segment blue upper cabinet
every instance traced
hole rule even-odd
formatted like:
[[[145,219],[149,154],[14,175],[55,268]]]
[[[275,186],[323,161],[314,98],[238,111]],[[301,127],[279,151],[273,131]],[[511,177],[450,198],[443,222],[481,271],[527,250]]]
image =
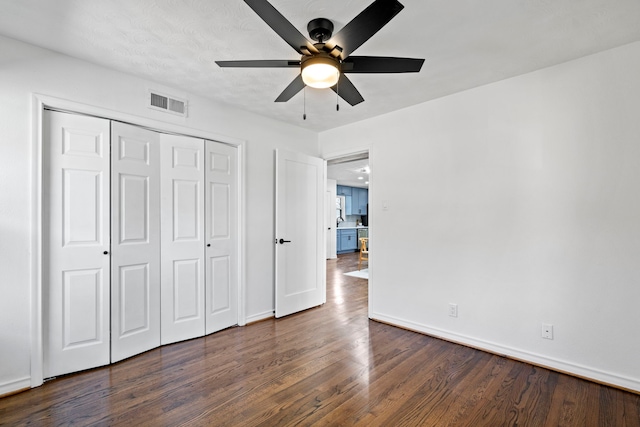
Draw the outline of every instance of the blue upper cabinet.
[[[337,185],[337,195],[352,196],[352,187]]]
[[[352,202],[351,211],[353,215],[367,215],[368,193],[368,189],[358,188],[353,187],[352,190]]]
[[[337,185],[337,196],[345,196],[346,206],[346,215],[367,215],[368,194],[368,190],[363,188],[352,187]]]

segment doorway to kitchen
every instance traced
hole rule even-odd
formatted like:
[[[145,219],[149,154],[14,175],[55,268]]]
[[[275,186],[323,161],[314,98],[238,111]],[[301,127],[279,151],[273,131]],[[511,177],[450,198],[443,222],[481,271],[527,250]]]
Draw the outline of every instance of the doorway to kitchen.
[[[358,151],[327,159],[327,285],[336,287],[357,285],[366,287],[370,290],[371,283],[368,253],[363,253],[369,246],[371,218],[371,168],[369,150]],[[334,289],[334,295],[340,295],[340,289]]]

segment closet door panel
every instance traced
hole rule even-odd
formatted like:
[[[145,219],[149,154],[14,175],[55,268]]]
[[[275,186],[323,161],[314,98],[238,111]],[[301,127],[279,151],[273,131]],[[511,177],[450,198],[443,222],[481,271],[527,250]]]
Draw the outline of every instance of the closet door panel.
[[[202,312],[201,304],[202,304],[200,288],[203,286],[201,278],[201,263],[199,259],[186,259],[173,261],[173,270],[174,274],[173,279],[174,283],[173,302],[173,322],[183,322],[196,319],[200,317]],[[197,332],[202,332],[199,326]]]
[[[212,291],[210,295],[209,307],[212,314],[222,313],[227,312],[233,309],[231,305],[232,301],[232,290],[231,273],[230,269],[231,265],[231,256],[217,256],[209,258],[209,273],[211,277],[211,282],[216,285],[211,287]]]
[[[109,364],[109,209],[109,121],[95,118],[45,110],[44,115],[43,228],[43,264],[44,378],[50,377]]]
[[[111,297],[111,330],[112,334],[111,361],[115,362],[151,349],[160,345],[160,150],[158,133],[138,127],[117,122],[112,122],[111,152],[112,156],[111,175],[111,187],[112,207],[111,214],[112,230]]]
[[[206,141],[206,187],[207,207],[205,211],[206,218],[206,296],[206,330],[207,334],[238,324],[238,261],[237,257],[238,239],[238,217],[237,206],[238,198],[237,157],[237,148],[213,141]]]
[[[119,185],[117,190],[120,194],[120,217],[119,244],[149,244],[149,219],[150,189],[149,176],[121,173],[119,176]]]
[[[204,140],[181,136],[162,134],[161,138],[162,212],[162,299],[161,303],[162,319],[162,345],[201,336],[205,334],[204,265]]]

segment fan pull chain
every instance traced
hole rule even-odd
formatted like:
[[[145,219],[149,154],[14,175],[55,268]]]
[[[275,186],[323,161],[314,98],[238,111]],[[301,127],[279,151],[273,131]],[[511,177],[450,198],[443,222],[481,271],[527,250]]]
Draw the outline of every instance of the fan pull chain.
[[[303,90],[303,120],[306,120],[306,85]]]
[[[336,111],[339,111],[339,79],[336,85]]]

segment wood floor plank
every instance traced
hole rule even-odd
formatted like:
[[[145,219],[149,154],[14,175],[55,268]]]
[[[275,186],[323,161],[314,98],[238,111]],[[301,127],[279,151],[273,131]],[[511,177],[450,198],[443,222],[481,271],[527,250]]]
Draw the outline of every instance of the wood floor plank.
[[[448,359],[446,364],[442,366],[442,374],[437,383],[423,385],[415,395],[405,401],[402,408],[394,414],[392,418],[387,419],[387,425],[423,425],[427,423],[436,421],[438,425],[446,425],[448,417],[459,412],[460,396],[474,395],[468,391],[473,387],[478,379],[478,374],[486,376],[483,367],[490,356],[479,351],[471,352],[465,350]]]
[[[507,360],[501,357],[493,355],[487,355],[487,360],[483,363],[478,363],[477,367],[474,371],[475,375],[470,375],[453,388],[453,392],[456,396],[450,408],[442,413],[436,425],[451,426],[464,425],[464,421],[469,419],[470,415],[478,411],[483,402],[483,398],[489,388],[490,384],[494,383],[499,376],[503,374]]]
[[[595,400],[591,404],[595,404],[596,408],[589,409],[590,405],[588,395],[597,395],[596,389],[600,386],[587,381],[560,375],[553,397],[554,404],[551,406],[547,420],[548,424],[560,427],[579,425],[583,425],[586,427],[594,427],[598,426],[598,404]],[[592,419],[587,419],[586,414],[592,413]]]
[[[358,426],[563,426],[570,427],[611,426],[640,427],[640,396],[369,320],[367,316],[367,281],[342,274],[357,269],[357,254],[347,254],[327,262],[327,304],[280,319],[270,319],[245,327],[228,329],[206,337],[165,346],[109,366],[57,378],[37,388],[0,399],[0,425],[5,426],[220,426],[284,426],[295,425]]]
[[[448,411],[456,399],[454,392],[456,384],[471,374],[484,354],[461,347],[461,351],[448,354],[442,359],[434,359],[428,363],[424,363],[421,372],[416,374],[422,379],[419,386],[412,394],[402,400],[401,405],[392,411],[388,411],[382,415],[367,421],[373,425],[422,425],[428,421],[432,422],[441,417],[443,411]]]
[[[390,359],[382,368],[369,372],[369,384],[354,397],[356,398],[327,416],[329,420],[337,421],[346,419],[353,425],[373,425],[375,421],[388,413],[392,413],[402,406],[406,398],[415,392],[424,382],[429,380],[425,376],[434,375],[433,371],[428,373],[424,371],[425,364],[415,362],[418,360],[428,360],[431,355],[435,356],[434,361],[443,361],[443,355],[430,351],[440,343],[433,341],[402,354],[401,358]]]

